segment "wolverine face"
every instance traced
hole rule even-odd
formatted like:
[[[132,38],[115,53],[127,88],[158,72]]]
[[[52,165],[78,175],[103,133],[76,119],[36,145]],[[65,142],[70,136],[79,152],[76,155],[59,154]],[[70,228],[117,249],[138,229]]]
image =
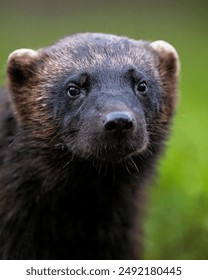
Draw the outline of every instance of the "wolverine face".
[[[54,120],[62,133],[62,140],[66,145],[69,150],[74,151],[81,157],[86,158],[90,157],[107,160],[120,160],[136,153],[140,153],[147,148],[149,140],[148,126],[158,117],[161,95],[160,87],[155,78],[147,75],[137,68],[132,66],[122,65],[113,69],[99,68],[92,68],[87,71],[74,73],[58,86],[53,93],[53,104],[51,105],[54,109]]]
[[[10,57],[8,65],[8,77],[15,113],[19,122],[36,136],[47,141],[53,140],[61,143],[72,153],[76,156],[85,159],[90,158],[107,161],[120,161],[133,155],[140,155],[149,148],[156,138],[165,138],[166,128],[174,109],[175,103],[175,94],[177,70],[177,54],[174,48],[167,43],[158,41],[152,43],[141,41],[136,41],[111,35],[97,34],[79,34],[62,39],[52,46],[38,51],[24,50],[14,52]]]

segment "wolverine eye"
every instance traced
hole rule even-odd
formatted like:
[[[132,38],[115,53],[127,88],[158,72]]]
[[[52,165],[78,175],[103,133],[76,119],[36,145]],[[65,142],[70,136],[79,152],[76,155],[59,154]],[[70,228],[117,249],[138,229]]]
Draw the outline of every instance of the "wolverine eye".
[[[68,96],[69,97],[73,99],[77,98],[81,93],[81,92],[79,88],[74,86],[70,86],[67,90],[67,94]]]
[[[147,91],[147,87],[146,82],[143,81],[141,82],[137,85],[137,90],[141,95],[145,96]]]

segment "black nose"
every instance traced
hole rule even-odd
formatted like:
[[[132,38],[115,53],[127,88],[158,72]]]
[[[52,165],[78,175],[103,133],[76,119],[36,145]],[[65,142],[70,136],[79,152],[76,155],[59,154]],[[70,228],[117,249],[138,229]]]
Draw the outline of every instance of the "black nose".
[[[116,112],[111,112],[106,115],[103,122],[105,130],[112,131],[122,132],[131,130],[133,127],[133,119],[130,113],[123,111],[125,112],[114,111]]]

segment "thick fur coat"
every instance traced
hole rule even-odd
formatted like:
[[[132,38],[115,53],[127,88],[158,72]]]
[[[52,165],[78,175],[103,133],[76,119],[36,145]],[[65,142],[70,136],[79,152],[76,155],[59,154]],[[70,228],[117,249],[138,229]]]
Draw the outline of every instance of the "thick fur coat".
[[[7,68],[7,85],[0,93],[0,258],[5,259],[135,259],[140,258],[141,231],[139,221],[143,203],[141,197],[142,190],[154,171],[158,157],[163,149],[176,103],[176,93],[178,69],[178,57],[174,48],[164,41],[146,42],[111,35],[86,33],[73,35],[62,39],[50,46],[39,50],[22,49],[15,51],[9,56]]]

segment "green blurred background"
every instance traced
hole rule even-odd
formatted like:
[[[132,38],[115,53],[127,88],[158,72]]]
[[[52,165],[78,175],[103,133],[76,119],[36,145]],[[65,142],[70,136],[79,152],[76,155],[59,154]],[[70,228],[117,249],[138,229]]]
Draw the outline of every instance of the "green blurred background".
[[[206,0],[189,1],[181,0],[172,1],[110,0],[101,1],[89,0],[84,1],[78,0],[37,0],[33,1],[19,0],[1,0],[0,7],[0,83],[4,85],[6,60],[9,53],[18,48],[38,48],[50,44],[59,38],[71,33],[84,32],[102,32],[128,36],[138,39],[156,40],[161,39],[166,40],[175,46],[180,56],[181,66],[180,93],[177,112],[174,121],[171,138],[168,143],[166,152],[158,167],[158,175],[151,188],[147,189],[148,201],[143,223],[145,233],[143,259],[208,259],[208,91],[208,4]]]

